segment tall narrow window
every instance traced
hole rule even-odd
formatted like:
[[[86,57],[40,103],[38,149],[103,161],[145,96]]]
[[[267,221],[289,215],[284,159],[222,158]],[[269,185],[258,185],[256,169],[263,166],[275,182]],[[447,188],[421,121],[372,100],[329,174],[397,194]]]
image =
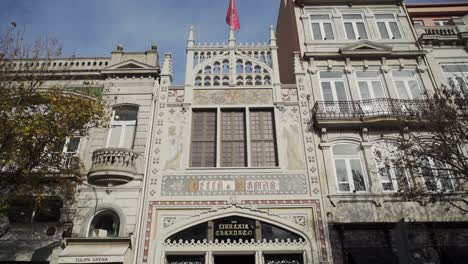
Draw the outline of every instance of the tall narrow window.
[[[451,64],[447,65],[443,65],[441,66],[448,85],[448,89],[452,89],[463,92],[465,99],[468,95],[468,64]]]
[[[392,74],[397,92],[400,99],[422,99],[422,92],[418,83],[418,81],[414,71],[412,70],[392,70]]]
[[[193,112],[193,121],[191,153],[192,153],[191,160],[191,167],[216,167],[216,110],[198,110]]]
[[[332,40],[334,39],[334,35],[332,26],[332,22],[329,15],[311,15],[310,17],[312,36],[314,40]]]
[[[250,113],[251,144],[252,157],[251,159],[253,167],[272,167],[278,165],[276,149],[276,144],[274,128],[273,111],[271,110],[251,110]]]
[[[64,164],[67,168],[68,167],[72,164],[73,160],[73,158],[77,156],[79,151],[80,141],[81,137],[67,137],[66,140],[63,150],[64,158]]]
[[[343,21],[348,40],[364,39],[368,39],[368,37],[365,22],[363,19],[362,15],[358,14],[343,14]]]
[[[138,108],[134,106],[119,106],[114,109],[106,146],[109,147],[132,149],[134,141],[137,120]]]
[[[376,14],[375,16],[377,23],[378,28],[382,39],[402,39],[402,35],[400,30],[398,21],[394,14]]]
[[[347,101],[348,99],[345,83],[343,76],[343,72],[339,71],[324,71],[320,73],[320,78],[322,89],[323,101]]]
[[[372,99],[379,98],[384,98],[385,96],[381,77],[378,71],[357,71],[356,74],[360,95],[362,100]]]
[[[242,110],[223,110],[221,113],[221,156],[222,154],[221,162],[221,166],[226,167],[243,167],[247,166],[246,151],[246,144],[245,121],[245,112]]]
[[[424,182],[427,190],[432,191],[449,191],[453,190],[453,183],[447,165],[440,161],[437,161],[431,158],[428,158],[421,161],[421,170]]]
[[[361,157],[359,146],[351,144],[340,144],[332,147],[333,162],[334,164],[337,181],[338,189],[341,192],[361,192],[367,190],[365,178],[364,168]]]

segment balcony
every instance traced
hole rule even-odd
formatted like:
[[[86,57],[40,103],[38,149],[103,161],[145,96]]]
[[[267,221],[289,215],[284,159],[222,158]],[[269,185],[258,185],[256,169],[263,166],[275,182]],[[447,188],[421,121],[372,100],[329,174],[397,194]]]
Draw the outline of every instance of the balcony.
[[[450,45],[454,43],[463,44],[467,40],[468,36],[463,30],[461,30],[460,26],[453,25],[439,26],[424,26],[416,25],[415,28],[417,33],[419,37],[420,42],[425,45],[438,45],[446,43]]]
[[[426,100],[408,100],[385,98],[372,99],[357,101],[319,101],[315,103],[313,110],[313,114],[317,127],[342,127],[343,125],[352,126],[361,126],[364,122],[370,126],[387,126],[402,119],[410,120],[415,118],[427,105]]]
[[[92,184],[100,186],[119,185],[127,183],[138,177],[140,169],[140,154],[127,149],[117,148],[102,148],[104,149],[99,149],[93,152],[92,163],[88,176],[88,182]]]

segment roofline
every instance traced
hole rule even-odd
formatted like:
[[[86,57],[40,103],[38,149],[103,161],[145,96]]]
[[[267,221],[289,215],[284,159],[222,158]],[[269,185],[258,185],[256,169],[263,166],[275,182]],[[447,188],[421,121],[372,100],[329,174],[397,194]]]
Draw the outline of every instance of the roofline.
[[[468,6],[468,2],[428,2],[426,3],[408,3],[405,5],[409,8],[420,7],[441,7],[448,6],[446,7],[457,6]]]

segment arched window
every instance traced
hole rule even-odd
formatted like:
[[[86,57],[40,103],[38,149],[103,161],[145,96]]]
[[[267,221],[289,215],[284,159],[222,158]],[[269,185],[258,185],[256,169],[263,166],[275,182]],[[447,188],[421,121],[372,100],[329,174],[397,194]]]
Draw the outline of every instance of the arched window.
[[[250,62],[246,62],[245,65],[245,73],[247,74],[252,73],[252,63]]]
[[[215,62],[213,66],[213,73],[215,74],[219,74],[221,73],[221,69],[220,64],[219,62]]]
[[[242,60],[238,60],[236,64],[236,74],[243,74],[244,72],[243,66],[243,62]]]
[[[244,81],[242,76],[238,76],[237,79],[237,85],[244,85]]]
[[[257,66],[254,67],[254,73],[258,74],[262,73],[262,71],[261,67],[257,65]]]
[[[205,67],[204,72],[205,75],[207,75],[211,74],[211,68],[212,67],[209,66]]]
[[[332,154],[333,164],[337,181],[338,190],[341,192],[362,192],[367,190],[367,188],[363,163],[361,156],[360,146],[352,144],[339,144],[332,147]]]
[[[215,86],[219,86],[220,84],[220,77],[219,76],[215,76],[214,79],[213,85]]]
[[[223,86],[228,86],[229,84],[229,77],[228,76],[224,76],[222,80],[223,80],[222,83]]]
[[[229,73],[229,62],[228,60],[224,60],[223,63],[223,74],[225,74]]]
[[[113,108],[113,114],[107,141],[106,147],[110,147],[132,149],[133,145],[136,127],[138,111],[138,107],[131,105],[121,105]]]
[[[201,86],[202,83],[201,78],[202,77],[197,77],[195,80],[195,86]]]
[[[260,76],[256,76],[255,79],[255,85],[262,85],[262,78]]]
[[[248,76],[247,75],[245,84],[248,85],[253,85],[252,76]]]
[[[88,237],[118,237],[119,235],[120,220],[117,214],[113,211],[109,210],[105,210],[100,212],[94,216],[90,224],[89,228]]]
[[[271,80],[270,76],[265,76],[264,79],[264,84],[266,85],[270,85],[271,84]]]
[[[204,82],[204,86],[210,86],[211,84],[211,78],[207,76],[206,78],[205,76]]]

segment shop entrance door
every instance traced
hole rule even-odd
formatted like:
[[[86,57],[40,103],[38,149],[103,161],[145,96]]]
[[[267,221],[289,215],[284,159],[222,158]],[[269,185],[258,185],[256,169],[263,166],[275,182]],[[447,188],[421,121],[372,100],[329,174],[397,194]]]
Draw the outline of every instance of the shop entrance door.
[[[214,259],[214,264],[255,264],[255,256],[253,255],[220,255],[216,256],[215,254]]]

